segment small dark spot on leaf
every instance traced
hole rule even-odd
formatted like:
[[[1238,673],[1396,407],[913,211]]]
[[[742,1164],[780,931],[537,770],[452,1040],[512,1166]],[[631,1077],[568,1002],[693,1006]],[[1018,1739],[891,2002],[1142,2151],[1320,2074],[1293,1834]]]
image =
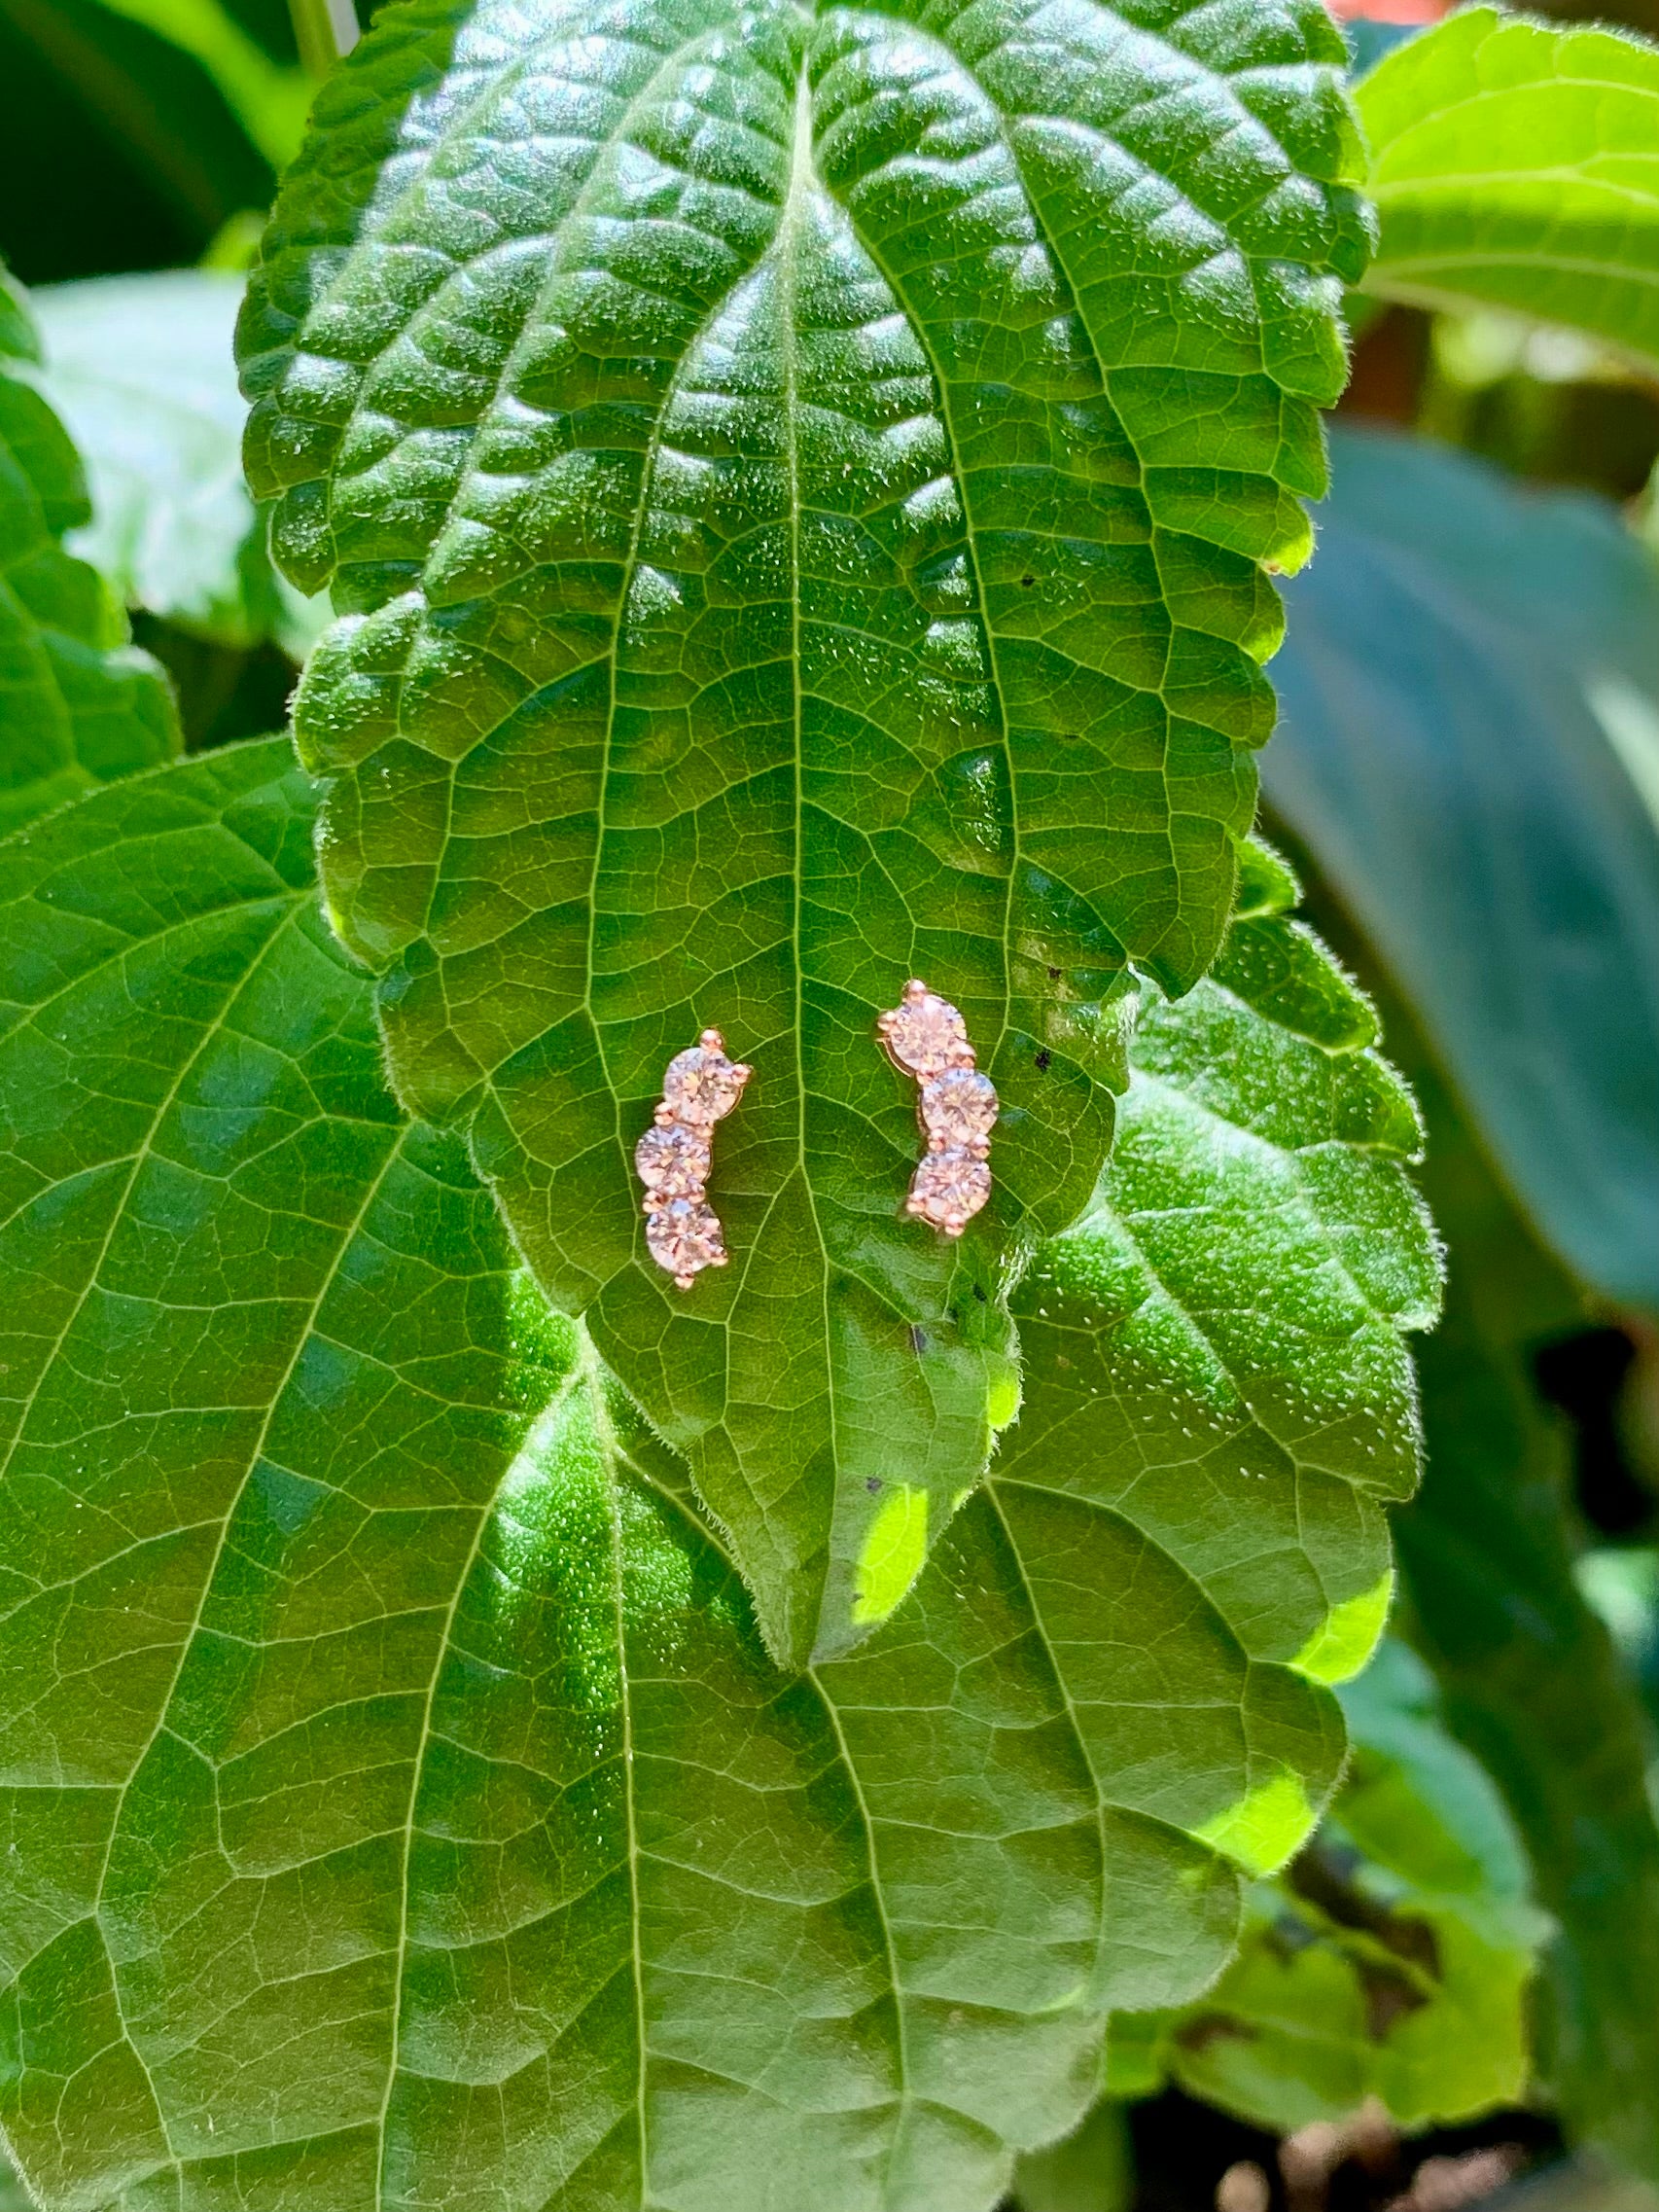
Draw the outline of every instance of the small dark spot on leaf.
[[[1062,978],[1062,971],[1059,967],[1051,966],[1047,970],[1048,979],[1053,981],[1059,981]]]
[[[988,1302],[988,1295],[982,1285],[976,1283],[972,1286],[974,1299],[982,1304]]]
[[[879,1493],[883,1486],[882,1479],[874,1477],[865,1478],[865,1487],[867,1492],[873,1495]]]
[[[1288,1871],[1288,1886],[1340,1927],[1366,1934],[1402,1960],[1437,1980],[1443,1975],[1438,1944],[1432,1927],[1421,1918],[1396,1912],[1361,1890],[1354,1878],[1360,1860],[1351,1849],[1315,1843],[1298,1855]]]
[[[1020,582],[1022,589],[1029,589],[1034,587],[1036,582],[1035,576],[1029,572],[1021,577]]]
[[[1047,1072],[1051,1062],[1051,1055],[1048,1050],[1044,1048],[1040,1050],[1035,1056],[1035,1065],[1040,1072]]]
[[[1199,2015],[1178,2031],[1175,2040],[1183,2050],[1199,2054],[1216,2042],[1235,2040],[1248,2042],[1255,2039],[1256,2030],[1247,2023],[1218,2013]]]
[[[1395,2023],[1428,2004],[1429,1999],[1405,1975],[1368,1960],[1361,1959],[1355,1962],[1365,2004],[1367,2035],[1375,2043],[1383,2042]]]

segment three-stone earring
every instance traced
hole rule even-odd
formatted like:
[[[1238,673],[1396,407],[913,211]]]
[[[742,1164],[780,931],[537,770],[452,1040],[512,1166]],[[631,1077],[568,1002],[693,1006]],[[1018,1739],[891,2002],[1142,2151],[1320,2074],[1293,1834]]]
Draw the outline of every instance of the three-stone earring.
[[[753,1070],[727,1058],[720,1030],[704,1029],[697,1045],[674,1056],[665,1071],[663,1096],[635,1151],[636,1169],[646,1192],[647,1244],[655,1263],[672,1275],[679,1290],[688,1290],[700,1270],[728,1264],[722,1225],[707,1200],[706,1186],[712,1167],[713,1124],[734,1109]]]
[[[918,1116],[928,1148],[913,1176],[904,1211],[926,1221],[949,1237],[961,1236],[968,1223],[986,1203],[991,1192],[990,1136],[999,1113],[998,1095],[989,1079],[977,1070],[961,1011],[914,979],[906,983],[900,1006],[878,1017],[877,1032],[894,1064],[919,1079]]]

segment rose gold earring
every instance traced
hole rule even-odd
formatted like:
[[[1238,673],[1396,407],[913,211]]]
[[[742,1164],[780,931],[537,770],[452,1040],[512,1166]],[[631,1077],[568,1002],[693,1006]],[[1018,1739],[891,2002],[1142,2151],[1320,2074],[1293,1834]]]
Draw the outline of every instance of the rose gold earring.
[[[920,1079],[918,1116],[928,1148],[915,1172],[905,1203],[905,1213],[928,1222],[947,1236],[957,1237],[989,1198],[992,1178],[988,1162],[991,1132],[999,1114],[999,1096],[989,1079],[977,1070],[961,1012],[914,978],[906,984],[900,1006],[878,1017],[877,1032],[894,1064]]]
[[[646,1192],[647,1242],[653,1257],[684,1292],[701,1269],[728,1265],[722,1225],[706,1199],[706,1183],[712,1168],[712,1125],[735,1108],[754,1070],[728,1060],[720,1030],[704,1029],[697,1045],[676,1055],[665,1070],[664,1094],[635,1151],[636,1169]]]

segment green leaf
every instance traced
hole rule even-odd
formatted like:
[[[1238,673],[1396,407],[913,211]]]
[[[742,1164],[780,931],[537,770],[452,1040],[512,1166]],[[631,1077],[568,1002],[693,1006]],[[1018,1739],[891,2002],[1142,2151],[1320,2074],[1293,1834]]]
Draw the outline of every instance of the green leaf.
[[[1430,1326],[1438,1306],[1438,1266],[1432,1235],[1400,1161],[1417,1150],[1416,1112],[1398,1080],[1373,1051],[1374,1015],[1306,930],[1276,911],[1244,912],[1213,976],[1180,1005],[1148,1007],[1136,1039],[1133,1081],[1097,1203],[1077,1229],[1043,1249],[1015,1302],[1027,1355],[1027,1405],[993,1468],[989,1488],[1022,1546],[1050,1559],[1072,1637],[1094,1652],[1089,1689],[1074,1693],[1099,1731],[1099,1766],[1120,1793],[1133,1777],[1147,1809],[1182,1822],[1257,1873],[1273,1871],[1302,1843],[1342,1762],[1341,1720],[1325,1685],[1358,1671],[1380,1634],[1393,1588],[1382,1502],[1407,1496],[1417,1477],[1414,1375],[1399,1331]],[[1233,1696],[1172,1727],[1182,1675],[1170,1654],[1116,1648],[1100,1591],[1118,1589],[1190,1619],[1232,1673]],[[1263,874],[1263,902],[1285,900],[1294,886]]]
[[[1659,361],[1659,51],[1626,31],[1561,26],[1474,6],[1398,46],[1359,82],[1355,94],[1372,156],[1367,187],[1381,217],[1381,246],[1364,287],[1384,296],[1443,307],[1481,303],[1582,330],[1641,363]]]
[[[1523,488],[1465,456],[1395,437],[1343,430],[1333,442],[1334,479],[1318,562],[1290,588],[1290,635],[1276,667],[1287,719],[1264,768],[1269,799],[1310,848],[1401,986],[1514,1193],[1559,1256],[1606,1298],[1659,1313],[1659,589],[1650,560],[1610,504]]]
[[[1541,1344],[1584,1327],[1587,1304],[1507,1198],[1408,1009],[1386,984],[1380,992],[1390,1038],[1422,1099],[1429,1135],[1422,1180],[1450,1253],[1446,1318],[1419,1348],[1428,1473],[1419,1496],[1393,1516],[1405,1602],[1400,1626],[1436,1674],[1447,1724],[1497,1782],[1527,1849],[1538,1901],[1558,1925],[1541,1962],[1537,2066],[1571,2142],[1659,2180],[1659,2020],[1651,1997],[1659,1979],[1659,1835],[1646,1795],[1647,1743],[1638,1695],[1575,1583],[1570,1523],[1569,1437],[1537,1390],[1531,1361]],[[1343,940],[1347,928],[1322,889],[1314,901],[1322,925]]]
[[[414,0],[380,20],[319,97],[312,135],[280,198],[241,330],[255,492],[277,496],[277,557],[307,589],[331,581],[343,621],[313,660],[296,714],[305,760],[332,782],[323,851],[329,908],[349,945],[377,970],[394,1079],[411,1111],[462,1124],[531,1266],[681,1449],[737,1550],[771,1649],[792,1661],[847,1646],[901,1589],[923,1548],[877,1521],[905,1483],[904,1530],[931,1540],[980,1474],[1009,1387],[1005,1287],[1036,1241],[1077,1217],[1109,1147],[1127,963],[1186,988],[1220,938],[1274,702],[1260,667],[1281,628],[1264,567],[1300,561],[1324,473],[1318,411],[1344,380],[1337,298],[1367,251],[1337,33],[1313,0],[1216,14],[1162,0],[1041,20],[1023,5],[913,13],[644,0],[601,18],[571,0]],[[1004,1100],[995,1200],[960,1249],[944,1249],[899,1209],[916,1149],[913,1091],[874,1051],[872,1023],[916,970],[960,1003]],[[672,1055],[712,1023],[759,1072],[721,1142],[714,1194],[737,1264],[683,1299],[649,1262],[630,1157]]]
[[[1240,1873],[1298,1848],[1342,1762],[1341,1715],[1323,1679],[1363,1659],[1387,1564],[1370,1489],[1395,1489],[1409,1470],[1365,1459],[1360,1434],[1410,1439],[1409,1370],[1379,1359],[1376,1314],[1433,1265],[1392,1148],[1415,1131],[1404,1096],[1368,1051],[1365,1010],[1293,923],[1262,910],[1290,892],[1263,857],[1221,981],[1152,1016],[1125,1124],[1137,1133],[1024,1324],[1042,1339],[1017,1446],[950,1523],[905,1600],[857,1653],[790,1678],[771,1667],[746,1591],[675,1460],[530,1287],[453,1138],[403,1121],[380,1082],[370,987],[332,944],[310,893],[312,794],[276,742],[225,749],[112,789],[0,845],[0,1355],[9,1404],[0,1537],[0,1804],[10,1870],[0,1910],[0,2119],[48,2212],[233,2197],[255,2212],[389,2212],[394,2204],[989,2212],[1012,2157],[1075,2125],[1097,2078],[1103,2014],[1181,2003],[1215,1978],[1235,1930]],[[1323,1339],[1317,1388],[1291,1401],[1279,1329],[1289,1312]],[[1188,1386],[1177,1400],[1146,1362],[1180,1295]],[[1171,1246],[1155,1216],[1181,1178],[1213,1226]],[[1282,1218],[1253,1239],[1232,1209],[1273,1177]]]
[[[1211,1994],[1161,2027],[1163,2063],[1186,2091],[1284,2134],[1318,2120],[1338,2121],[1375,2097],[1402,2129],[1460,2120],[1524,2099],[1530,2075],[1525,1997],[1548,1923],[1531,1901],[1526,1857],[1497,1791],[1477,1762],[1443,1732],[1429,1673],[1404,1647],[1392,1643],[1343,1697],[1357,1749],[1346,1784],[1316,1839],[1278,1882],[1257,1884],[1249,1903],[1243,1950]]]
[[[97,0],[100,6],[152,31],[195,59],[207,73],[256,147],[279,172],[298,151],[312,89],[301,71],[275,62],[220,0]]]
[[[1452,1265],[1446,1322],[1421,1352],[1429,1470],[1422,1496],[1395,1520],[1414,1640],[1439,1677],[1449,1721],[1500,1785],[1529,1849],[1540,1900],[1560,1928],[1545,1955],[1547,2003],[1543,2068],[1571,2139],[1659,2181],[1659,1838],[1646,1790],[1647,1739],[1637,1693],[1574,1582],[1567,1498],[1568,1450],[1559,1418],[1540,1402],[1529,1362],[1539,1342],[1582,1323],[1580,1302],[1504,1199],[1445,1088],[1425,1060],[1418,1073],[1430,1117],[1428,1185],[1451,1246]]]
[[[1130,2212],[1135,2196],[1135,2174],[1125,2113],[1121,2105],[1103,2100],[1094,2107],[1080,2129],[1059,2144],[1019,2160],[1013,2200],[1018,2212]]]
[[[72,550],[92,563],[124,600],[219,642],[243,648],[275,636],[296,659],[302,659],[327,618],[326,607],[304,599],[273,572],[265,530],[242,477],[240,446],[247,411],[236,386],[231,341],[244,281],[229,272],[196,269],[100,279],[42,289],[32,298],[46,355],[34,380],[65,423],[86,461],[93,510],[90,521],[73,535]]]
[[[179,743],[177,716],[165,678],[152,658],[129,646],[124,618],[98,574],[61,549],[65,532],[88,520],[88,495],[80,461],[62,425],[42,397],[16,374],[38,359],[38,340],[23,298],[0,271],[0,831],[11,829],[96,783],[111,780],[166,757]]]

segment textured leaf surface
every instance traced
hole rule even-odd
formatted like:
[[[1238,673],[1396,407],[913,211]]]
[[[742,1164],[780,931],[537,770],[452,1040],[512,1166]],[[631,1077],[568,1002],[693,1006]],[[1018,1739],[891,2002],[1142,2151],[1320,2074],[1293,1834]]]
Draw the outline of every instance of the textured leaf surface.
[[[413,1111],[463,1121],[534,1269],[692,1462],[701,1493],[732,1536],[775,1652],[839,1649],[867,1617],[873,1484],[903,1480],[929,1535],[981,1472],[1006,1386],[1006,1278],[1035,1239],[1077,1217],[1105,1156],[1121,1062],[1116,998],[1130,958],[1179,987],[1204,971],[1223,927],[1273,700],[1259,667],[1281,626],[1260,562],[1295,565],[1324,476],[1317,410],[1344,378],[1335,299],[1366,252],[1336,34],[1313,0],[1196,13],[1163,0],[1047,14],[1029,6],[738,10],[726,0],[417,0],[387,13],[320,99],[312,136],[281,197],[242,327],[255,491],[280,494],[275,547],[297,582],[331,585],[345,619],[312,664],[297,716],[306,761],[330,780],[325,888],[345,940],[378,970],[395,1080]],[[872,1020],[916,971],[959,1002],[1004,1099],[996,1200],[958,1253],[898,1217],[914,1147],[913,1098],[872,1048]],[[628,1156],[671,1054],[712,1022],[759,1074],[722,1140],[715,1195],[737,1265],[683,1302],[648,1260]]]
[[[88,520],[88,501],[81,462],[61,423],[42,397],[17,372],[38,360],[38,340],[27,306],[0,272],[0,831],[8,830],[88,788],[165,758],[179,743],[176,714],[166,680],[150,657],[127,645],[124,620],[100,576],[62,550],[63,533]]]
[[[124,601],[229,645],[246,646],[274,635],[299,659],[315,639],[324,614],[275,575],[242,472],[240,446],[247,410],[236,386],[232,343],[243,280],[226,271],[198,269],[165,271],[46,287],[32,296],[45,357],[35,380],[70,432],[87,467],[93,515],[72,538],[72,550],[93,564]]]
[[[1044,1248],[1017,1299],[1028,1362],[1026,1409],[992,1469],[991,1494],[1041,1521],[1051,1557],[1064,1564],[1102,1545],[1099,1583],[1121,1588],[1162,1577],[1171,1594],[1195,1586],[1236,1676],[1239,1710],[1134,1733],[1133,1760],[1112,1748],[1113,1773],[1144,1761],[1150,1804],[1213,1837],[1260,1873],[1285,1862],[1315,1817],[1297,1775],[1334,1776],[1342,1740],[1334,1701],[1319,1686],[1356,1672],[1380,1633],[1392,1588],[1382,1501],[1410,1494],[1419,1453],[1412,1366],[1398,1332],[1430,1325],[1438,1306],[1437,1258],[1425,1215],[1399,1161],[1415,1153],[1419,1130],[1410,1097],[1373,1049],[1375,1016],[1308,932],[1279,910],[1295,890],[1278,864],[1254,855],[1244,909],[1214,974],[1180,1005],[1148,1009],[1135,1040],[1135,1074],[1097,1203],[1077,1230]],[[1149,1692],[1164,1679],[1157,1653],[1104,1665],[1098,1687],[1108,1716],[1139,1664]],[[1174,1794],[1156,1797],[1167,1768]]]
[[[1183,2012],[1166,2016],[1151,2032],[1157,2064],[1190,2093],[1284,2134],[1319,2120],[1338,2122],[1374,2097],[1403,2129],[1470,2117],[1525,2098],[1530,2059],[1525,1999],[1547,1922],[1532,1902],[1526,1855],[1495,1786],[1475,1760],[1444,1732],[1428,1670],[1403,1646],[1386,1644],[1373,1667],[1343,1695],[1356,1751],[1344,1787],[1314,1840],[1278,1881],[1256,1884],[1248,1902],[1243,1948],[1214,1991]]]
[[[1290,635],[1276,667],[1287,720],[1265,763],[1269,799],[1310,847],[1405,992],[1513,1189],[1552,1246],[1588,1284],[1619,1302],[1659,1311],[1659,594],[1650,561],[1608,504],[1520,489],[1484,465],[1425,444],[1344,430],[1333,440],[1334,479],[1318,562],[1290,588]]]
[[[1399,46],[1360,82],[1355,92],[1372,158],[1367,186],[1381,217],[1381,245],[1366,289],[1433,305],[1485,303],[1578,328],[1649,365],[1659,358],[1659,49],[1614,29],[1561,27],[1474,6]]]
[[[790,1678],[769,1663],[744,1588],[668,1453],[528,1285],[453,1139],[403,1122],[379,1080],[370,991],[327,936],[310,897],[310,794],[278,744],[218,752],[106,792],[0,847],[5,1385],[0,1805],[13,1872],[1,1909],[0,2116],[50,2212],[234,2200],[240,2212],[389,2212],[392,2206],[970,2212],[997,2201],[1012,2153],[1074,2124],[1095,2081],[1103,2014],[1182,2002],[1215,1977],[1235,1930],[1240,1880],[1299,1847],[1341,1764],[1341,1718],[1325,1682],[1361,1662],[1379,1624],[1387,1559],[1372,1495],[1410,1479],[1410,1371],[1382,1315],[1432,1296],[1432,1258],[1392,1152],[1414,1133],[1408,1103],[1366,1048],[1369,1017],[1295,925],[1263,911],[1288,888],[1263,861],[1226,974],[1148,1021],[1126,1147],[1087,1226],[1027,1294],[1042,1351],[1007,1461],[951,1522],[905,1600],[858,1653]],[[1290,1387],[1280,1332],[1290,1275],[1323,1354],[1310,1391]],[[1147,1346],[1180,1328],[1184,1388]],[[1248,1223],[1267,1177],[1281,1199],[1265,1240]],[[1177,1033],[1187,1017],[1212,1024],[1183,1070]]]

